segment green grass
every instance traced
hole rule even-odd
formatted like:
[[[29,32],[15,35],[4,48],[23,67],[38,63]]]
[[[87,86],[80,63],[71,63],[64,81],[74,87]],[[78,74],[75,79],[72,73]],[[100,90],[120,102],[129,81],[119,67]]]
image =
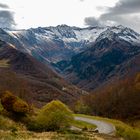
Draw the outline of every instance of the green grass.
[[[9,131],[1,132],[0,130],[0,139],[3,140],[93,140],[95,139],[91,139],[91,138],[88,134],[84,133],[77,133],[79,134],[70,132],[65,133],[49,132],[36,133],[27,131],[23,132],[24,131],[18,131],[17,133],[7,132]]]
[[[94,129],[98,126],[82,121],[76,120],[72,122],[71,125],[77,127],[81,129],[86,129],[84,128],[90,129]]]
[[[43,132],[39,133],[33,132],[26,130],[26,127],[22,124],[18,124],[20,123],[15,122],[9,118],[4,116],[0,115],[0,139],[3,140],[49,140],[47,139],[54,140],[93,140],[97,138],[95,138],[98,134],[91,133],[86,131],[77,131],[67,130],[63,130],[59,132]],[[82,128],[83,127],[86,125],[89,128],[95,128],[95,126],[88,124],[84,122],[80,122],[78,121],[73,123],[76,125],[77,125]],[[111,138],[113,137],[109,138],[111,139],[106,139],[109,140],[115,140]],[[99,137],[104,138],[104,136],[100,136],[99,134]]]
[[[17,123],[5,116],[0,115],[0,130],[7,131],[15,131],[22,130],[26,130],[24,126],[25,125],[20,124],[22,123]]]
[[[91,136],[87,133],[85,133],[81,131],[77,131],[73,130],[75,131],[71,130],[66,130],[68,131],[63,131],[59,133],[52,138],[54,140],[91,140]]]
[[[137,129],[130,126],[121,121],[112,119],[104,118],[100,117],[90,116],[78,114],[77,114],[74,116],[84,117],[92,119],[100,120],[108,122],[113,124],[116,128],[116,135],[119,136],[120,136],[127,140],[140,140],[140,129]]]
[[[9,60],[7,59],[4,59],[0,60],[0,67],[5,68],[5,67],[9,67],[9,63],[8,65]]]
[[[61,133],[55,132],[45,132],[37,133],[26,131],[19,131],[15,133],[10,132],[6,131],[2,132],[0,130],[0,140],[97,140],[99,137],[99,140],[122,140],[120,139],[119,138],[105,135],[91,133],[81,132],[76,133],[76,131],[70,132]]]

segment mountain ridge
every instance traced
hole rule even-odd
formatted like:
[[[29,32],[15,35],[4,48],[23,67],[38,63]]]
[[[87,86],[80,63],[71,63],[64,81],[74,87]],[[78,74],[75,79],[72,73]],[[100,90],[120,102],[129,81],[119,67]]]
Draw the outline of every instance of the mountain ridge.
[[[1,40],[8,42],[15,46],[21,51],[28,53],[39,60],[45,62],[43,63],[48,63],[52,62],[54,63],[58,62],[62,60],[69,60],[72,56],[85,50],[92,44],[94,43],[99,36],[100,35],[107,30],[110,31],[112,30],[118,34],[120,34],[121,37],[126,40],[130,40],[132,42],[136,42],[136,39],[137,40],[139,44],[140,40],[139,34],[128,28],[122,26],[110,27],[90,27],[84,28],[72,27],[65,25],[59,25],[55,27],[49,26],[51,27],[44,27],[32,28],[25,30],[17,30],[13,31],[5,29],[0,31],[0,36]],[[133,36],[137,38],[130,38],[129,33],[135,35]],[[120,32],[124,30],[124,33]]]

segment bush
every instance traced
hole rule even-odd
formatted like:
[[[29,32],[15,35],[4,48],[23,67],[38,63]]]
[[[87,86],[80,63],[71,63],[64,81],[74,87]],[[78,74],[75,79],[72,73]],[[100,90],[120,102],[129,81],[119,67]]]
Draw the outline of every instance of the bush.
[[[0,103],[0,114],[2,112],[3,108],[2,103],[1,105],[1,100]]]
[[[75,105],[74,108],[74,112],[80,114],[91,114],[91,109],[88,105],[84,104],[82,100],[78,100]]]
[[[33,130],[44,131],[51,131],[64,129],[69,127],[71,122],[72,120],[73,122],[73,117],[72,113],[68,108],[67,106],[62,103],[63,102],[58,101],[54,100],[56,101],[53,101],[49,103],[42,108],[38,114],[35,119],[35,122],[32,122],[29,127],[29,128]]]
[[[2,97],[1,100],[1,102],[5,110],[8,110],[6,111],[11,112],[15,114],[19,114],[24,115],[28,113],[29,109],[29,107],[27,103],[19,98],[15,96],[10,92],[9,91],[5,91],[5,92]]]
[[[1,99],[1,104],[3,105],[4,109],[6,109],[8,111],[12,111],[12,108],[14,107],[12,107],[16,99],[16,98],[11,92],[7,91],[6,90]]]
[[[28,104],[20,99],[19,99],[16,101],[15,102],[13,105],[13,111],[19,113],[25,114],[29,111],[29,107]]]

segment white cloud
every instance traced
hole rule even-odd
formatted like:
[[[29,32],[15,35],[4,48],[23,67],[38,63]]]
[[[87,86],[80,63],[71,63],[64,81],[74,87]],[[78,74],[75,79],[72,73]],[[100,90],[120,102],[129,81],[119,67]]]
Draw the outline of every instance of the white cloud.
[[[14,10],[15,14],[15,20],[17,24],[17,28],[26,28],[42,26],[54,26],[60,24],[67,24],[73,26],[84,26],[84,18],[87,17],[92,16],[99,17],[102,13],[102,11],[99,11],[96,7],[100,6],[104,7],[105,6],[113,6],[117,0],[85,0],[81,2],[80,0],[4,0],[4,4],[5,3],[7,4]],[[3,1],[3,0],[0,0],[0,2]]]

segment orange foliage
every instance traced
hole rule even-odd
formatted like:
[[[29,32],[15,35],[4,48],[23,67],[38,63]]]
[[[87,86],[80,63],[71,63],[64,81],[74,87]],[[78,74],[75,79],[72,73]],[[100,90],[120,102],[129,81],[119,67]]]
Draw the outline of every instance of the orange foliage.
[[[15,96],[10,92],[9,91],[5,91],[1,99],[1,102],[5,110],[9,111],[7,112],[13,112],[11,113],[26,115],[24,114],[28,113],[29,109],[29,107],[27,103],[19,98]]]

